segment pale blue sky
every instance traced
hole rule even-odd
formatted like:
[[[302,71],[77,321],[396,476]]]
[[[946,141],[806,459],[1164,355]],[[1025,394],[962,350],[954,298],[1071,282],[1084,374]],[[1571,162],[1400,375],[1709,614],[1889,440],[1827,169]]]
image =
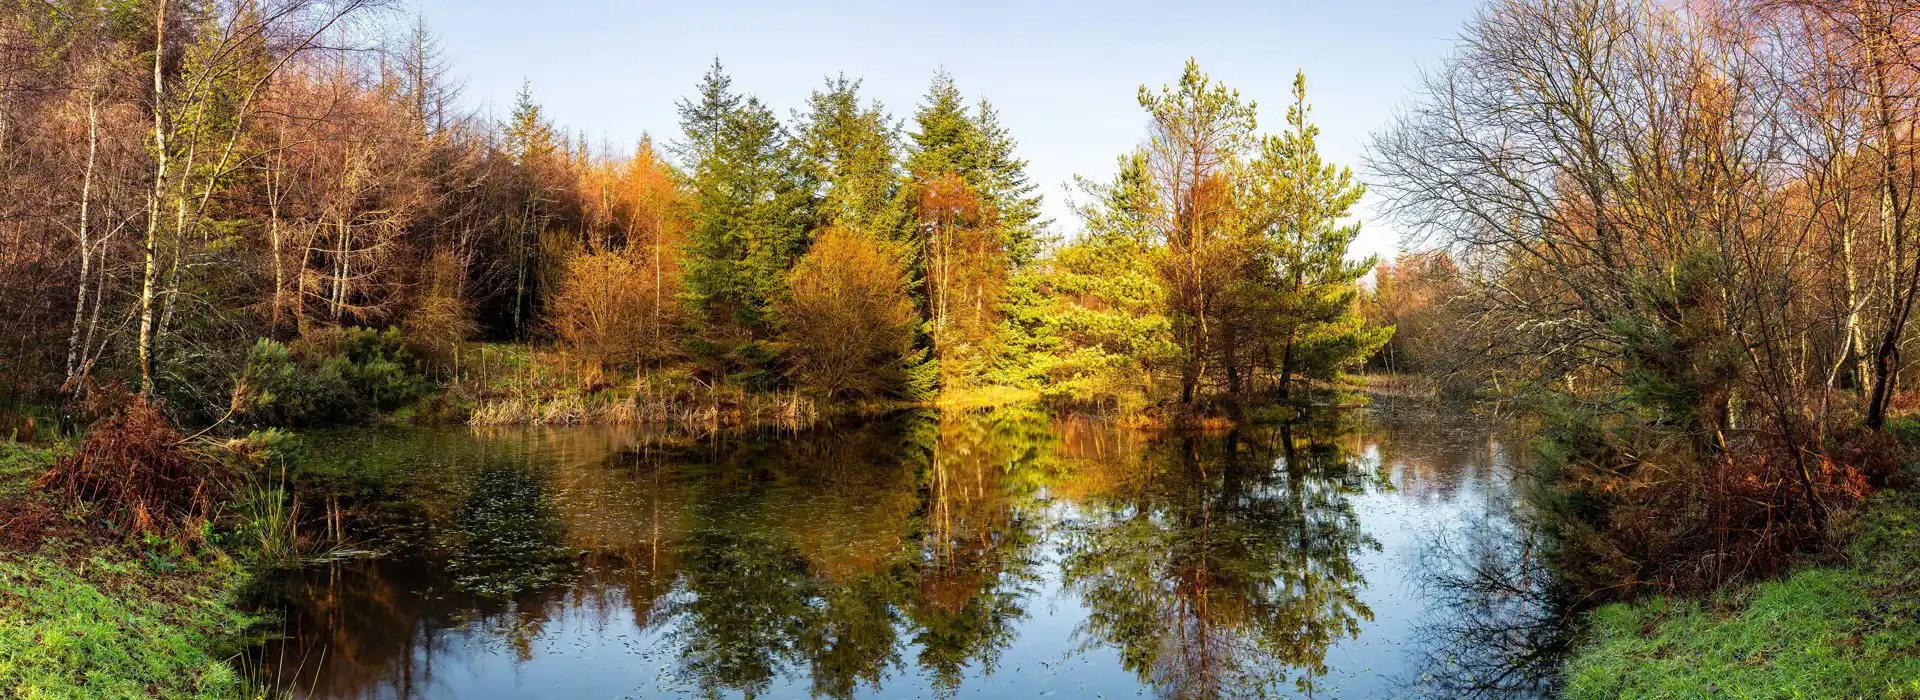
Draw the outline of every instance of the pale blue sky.
[[[1336,162],[1358,166],[1367,140],[1410,95],[1420,67],[1437,65],[1478,0],[1207,2],[841,2],[642,2],[611,0],[419,0],[419,7],[442,38],[457,73],[468,81],[468,100],[504,112],[523,79],[531,81],[536,98],[560,124],[625,150],[645,132],[665,141],[678,135],[675,101],[689,93],[715,55],[723,61],[740,91],[757,95],[785,117],[826,77],[841,72],[864,79],[864,93],[885,103],[897,118],[909,118],[935,70],[944,65],[965,95],[992,99],[1016,139],[1060,232],[1077,230],[1062,188],[1076,173],[1103,179],[1113,173],[1115,157],[1140,142],[1146,125],[1136,102],[1137,86],[1175,81],[1187,57],[1196,57],[1204,70],[1262,104],[1262,130],[1279,128],[1294,71],[1305,69],[1325,152]],[[1368,204],[1359,252],[1391,252],[1397,238]]]

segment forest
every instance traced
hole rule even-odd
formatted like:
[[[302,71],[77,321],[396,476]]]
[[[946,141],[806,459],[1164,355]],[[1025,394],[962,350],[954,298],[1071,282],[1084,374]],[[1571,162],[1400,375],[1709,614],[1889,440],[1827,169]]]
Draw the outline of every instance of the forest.
[[[1896,524],[1920,432],[1912,318],[1920,288],[1920,5],[1889,0],[1485,0],[1354,164],[1323,158],[1306,73],[1278,105],[1260,105],[1190,60],[1138,88],[1138,145],[1069,188],[1074,221],[1050,221],[1018,140],[987,94],[943,69],[906,110],[874,101],[855,72],[825,76],[802,104],[766,104],[718,59],[677,101],[679,118],[629,151],[552,120],[529,82],[502,115],[478,108],[429,23],[395,0],[0,0],[0,435],[0,583],[101,548],[249,561],[365,514],[300,500],[284,471],[299,431],[346,427],[659,425],[722,442],[743,431],[807,431],[909,412],[1028,410],[1166,435],[1236,431],[1407,401],[1511,419],[1527,431],[1526,521],[1542,535],[1556,597],[1574,608],[1735,591],[1817,567],[1862,565],[1848,543]],[[1606,663],[1653,664],[1619,650],[1618,609],[1594,616],[1594,651],[1570,665],[1571,695],[1633,695]],[[1385,260],[1355,250],[1363,225],[1403,232],[1399,253]],[[1861,575],[1861,590],[1902,591],[1915,569],[1895,563]],[[0,695],[48,688],[0,650]],[[1914,631],[1880,619],[1835,634],[1878,642]],[[0,646],[44,639],[0,619]],[[1918,680],[1858,691],[1920,693]],[[1385,221],[1359,219],[1369,191]]]
[[[269,5],[134,3],[16,8],[9,20],[6,297],[7,393],[41,402],[119,383],[185,421],[296,425],[359,421],[444,386],[463,385],[457,405],[435,408],[498,421],[617,420],[602,401],[554,417],[552,390],[502,404],[485,358],[464,355],[475,340],[553,352],[534,363],[566,375],[560,385],[630,388],[638,375],[655,390],[639,402],[673,415],[695,409],[688,386],[718,392],[706,405],[768,405],[805,413],[862,402],[920,402],[961,391],[1028,392],[1061,409],[1133,414],[1155,406],[1174,418],[1314,387],[1333,387],[1387,336],[1356,314],[1357,282],[1371,266],[1344,255],[1357,227],[1346,221],[1362,189],[1347,171],[1319,160],[1302,82],[1278,134],[1258,134],[1254,105],[1189,65],[1177,84],[1139,96],[1151,128],[1114,182],[1083,183],[1088,234],[1062,240],[1040,216],[1038,189],[990,101],[964,96],[951,76],[937,74],[908,120],[863,97],[859,79],[830,76],[803,105],[772,107],[736,86],[719,60],[682,101],[676,135],[617,154],[547,119],[529,85],[503,120],[468,110],[425,22],[395,30],[392,7],[311,1]],[[354,339],[358,330],[398,333],[382,350]]]

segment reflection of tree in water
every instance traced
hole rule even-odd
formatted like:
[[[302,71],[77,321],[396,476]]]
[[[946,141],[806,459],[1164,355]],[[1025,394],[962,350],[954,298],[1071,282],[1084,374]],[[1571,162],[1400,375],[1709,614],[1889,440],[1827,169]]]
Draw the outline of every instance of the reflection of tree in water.
[[[1352,469],[1337,431],[1321,428],[1162,439],[1031,413],[914,415],[895,421],[761,439],[642,441],[593,433],[510,433],[483,439],[421,441],[389,470],[341,469],[340,491],[366,522],[393,523],[424,551],[391,561],[346,563],[302,574],[296,650],[326,666],[282,685],[353,695],[388,688],[431,692],[435,659],[461,656],[447,641],[504,643],[525,657],[550,618],[631,614],[637,627],[662,631],[681,681],[710,695],[765,694],[798,682],[818,697],[844,697],[919,677],[943,695],[1000,666],[1042,585],[1043,548],[1061,547],[1066,585],[1092,609],[1081,642],[1117,648],[1128,670],[1167,696],[1247,695],[1324,674],[1326,649],[1370,619],[1353,559],[1374,544],[1360,533],[1349,501],[1374,475]],[[446,593],[450,590],[519,592],[494,598]],[[1059,524],[1064,502],[1079,504],[1080,517]]]
[[[1034,453],[1030,440],[1046,438],[1045,424],[1004,416],[913,416],[897,422],[741,449],[713,457],[716,476],[700,506],[682,558],[683,588],[673,598],[683,675],[706,692],[763,693],[788,666],[807,668],[815,696],[849,697],[862,685],[877,687],[903,664],[900,648],[904,639],[920,647],[916,661],[943,690],[955,689],[970,665],[989,669],[1011,640],[1033,577],[1035,527],[1018,474]]]
[[[468,475],[465,498],[454,516],[453,527],[442,531],[439,544],[448,551],[447,566],[460,590],[493,597],[507,597],[519,591],[563,583],[573,572],[575,550],[566,545],[566,531],[559,512],[550,496],[545,470],[525,464],[490,458]]]
[[[916,549],[911,574],[916,584],[906,608],[912,621],[919,665],[932,676],[936,689],[949,693],[957,688],[968,666],[976,663],[988,674],[996,668],[1000,654],[1016,638],[1016,626],[1027,617],[1023,601],[1034,590],[1037,579],[1039,529],[1034,478],[1036,460],[1048,451],[1054,441],[1050,421],[1034,413],[1007,411],[984,414],[949,414],[933,422],[927,454]]]
[[[286,605],[286,639],[269,643],[255,655],[261,666],[274,668],[279,686],[321,696],[420,696],[435,687],[433,663],[455,647],[480,642],[500,642],[524,662],[552,616],[575,610],[597,617],[630,613],[643,629],[655,597],[665,592],[674,568],[673,532],[684,495],[675,475],[657,460],[634,460],[624,451],[634,438],[601,431],[500,431],[479,441],[465,431],[395,431],[355,440],[348,449],[315,449],[316,458],[304,463],[301,488],[320,514],[325,504],[340,503],[350,542],[367,542],[401,555],[384,559],[340,561],[291,572],[261,590],[263,605]]]
[[[1065,585],[1080,595],[1089,609],[1084,643],[1115,646],[1124,666],[1167,697],[1212,697],[1263,694],[1291,677],[1303,691],[1326,672],[1325,653],[1333,642],[1354,637],[1373,614],[1358,598],[1365,584],[1356,568],[1356,556],[1378,546],[1361,531],[1350,501],[1374,476],[1349,468],[1345,453],[1329,439],[1305,440],[1297,446],[1291,428],[1211,438],[1185,436],[1149,445],[1136,464],[1078,466],[1109,473],[1087,475],[1102,486],[1086,495],[1081,516],[1064,525]]]
[[[773,533],[736,519],[748,514],[732,508],[703,523],[688,537],[682,561],[684,593],[677,594],[669,609],[680,622],[673,635],[679,640],[682,672],[711,696],[723,690],[736,690],[752,696],[764,691],[794,654],[795,643],[812,616],[813,583],[806,578],[806,563],[796,548]]]
[[[1417,625],[1409,651],[1414,657],[1413,675],[1404,680],[1408,695],[1439,698],[1556,698],[1561,664],[1573,641],[1568,608],[1555,591],[1553,576],[1543,556],[1541,535],[1526,525],[1510,487],[1512,469],[1495,468],[1504,458],[1491,437],[1484,437],[1480,451],[1461,450],[1450,454],[1458,460],[1451,467],[1476,476],[1485,493],[1483,519],[1455,530],[1435,533],[1414,562],[1416,580],[1434,604]]]

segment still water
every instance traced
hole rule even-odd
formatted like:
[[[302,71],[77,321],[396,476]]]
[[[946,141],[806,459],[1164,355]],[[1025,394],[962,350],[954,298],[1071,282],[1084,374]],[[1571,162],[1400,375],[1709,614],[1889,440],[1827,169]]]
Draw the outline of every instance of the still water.
[[[297,482],[304,510],[346,555],[289,573],[265,596],[285,614],[284,635],[258,651],[255,665],[296,695],[328,698],[967,697],[1522,697],[1549,694],[1562,626],[1532,539],[1516,522],[1515,460],[1525,452],[1474,419],[1377,409],[1227,434],[1149,434],[1023,412],[912,415],[830,430],[718,440],[655,435],[635,428],[382,430],[312,434]]]

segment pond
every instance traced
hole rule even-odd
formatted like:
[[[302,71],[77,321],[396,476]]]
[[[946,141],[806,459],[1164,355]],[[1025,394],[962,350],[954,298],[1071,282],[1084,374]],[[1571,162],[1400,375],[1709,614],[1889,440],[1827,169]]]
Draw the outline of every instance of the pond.
[[[297,485],[310,528],[337,555],[271,580],[266,604],[284,613],[283,634],[255,652],[253,665],[294,696],[330,698],[965,697],[1521,697],[1550,695],[1564,630],[1532,537],[1516,522],[1515,460],[1524,453],[1482,422],[1423,411],[1356,411],[1301,424],[1214,434],[1144,433],[1018,411],[905,415],[854,426],[783,435],[684,438],[630,428],[369,430],[310,434]]]

